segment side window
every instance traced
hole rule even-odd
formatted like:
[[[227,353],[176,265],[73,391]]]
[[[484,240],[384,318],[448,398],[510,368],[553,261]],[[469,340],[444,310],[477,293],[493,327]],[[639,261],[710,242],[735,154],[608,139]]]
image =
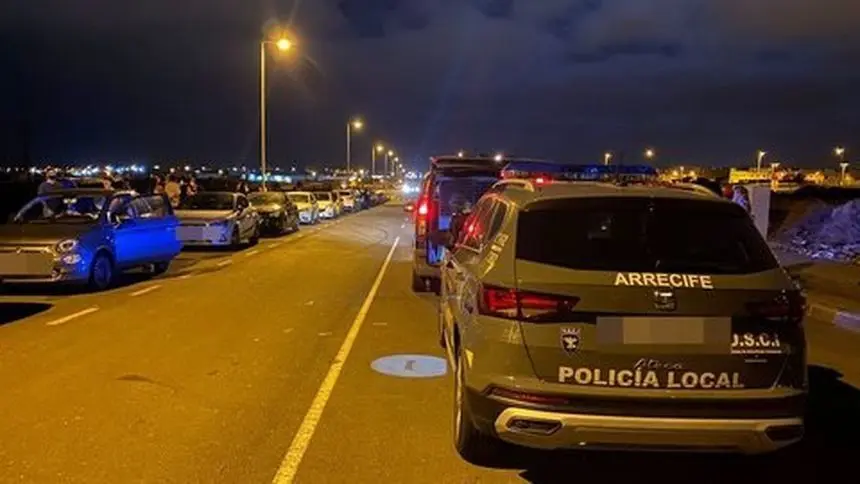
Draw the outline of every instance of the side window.
[[[133,197],[129,203],[129,208],[136,213],[138,218],[152,218],[154,215],[152,210],[148,202],[142,197]]]
[[[463,230],[464,232],[462,245],[476,251],[480,250],[489,224],[495,202],[489,198],[484,198],[478,204],[472,215],[465,221]]]
[[[142,197],[142,199],[148,206],[150,210],[148,217],[151,218],[161,218],[170,216],[172,213],[171,207],[165,195],[150,195],[152,196]]]
[[[492,241],[498,233],[502,226],[507,213],[507,204],[503,202],[497,201],[495,204],[491,219],[490,220],[485,238],[485,241]]]

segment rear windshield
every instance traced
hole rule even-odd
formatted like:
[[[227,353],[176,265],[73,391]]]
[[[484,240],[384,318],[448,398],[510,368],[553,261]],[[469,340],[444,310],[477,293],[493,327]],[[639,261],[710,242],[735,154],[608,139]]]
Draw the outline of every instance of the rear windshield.
[[[316,198],[321,201],[330,201],[332,198],[331,194],[326,192],[319,192],[315,193]]]
[[[744,210],[733,204],[686,200],[634,198],[598,199],[579,198],[545,201],[531,205],[519,215],[516,252],[518,259],[581,270],[732,274],[748,274],[776,268],[778,264],[767,245]]]
[[[451,215],[463,210],[469,209],[474,206],[484,193],[498,181],[497,177],[485,176],[472,176],[470,177],[438,177],[436,180],[436,186],[434,197],[439,203],[441,215]]]

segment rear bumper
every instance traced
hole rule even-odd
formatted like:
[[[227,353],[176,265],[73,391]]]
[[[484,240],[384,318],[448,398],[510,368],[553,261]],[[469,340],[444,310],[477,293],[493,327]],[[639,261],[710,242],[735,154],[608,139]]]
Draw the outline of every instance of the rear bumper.
[[[420,249],[414,249],[413,254],[413,272],[418,276],[424,278],[432,278],[437,279],[441,277],[440,267],[431,265],[427,261],[426,250]]]
[[[494,422],[495,433],[503,440],[514,444],[545,449],[572,448],[594,448],[603,449],[724,452],[751,454],[771,452],[798,442],[803,436],[803,421],[800,417],[779,419],[678,419],[611,416],[550,412],[511,407],[504,410]]]

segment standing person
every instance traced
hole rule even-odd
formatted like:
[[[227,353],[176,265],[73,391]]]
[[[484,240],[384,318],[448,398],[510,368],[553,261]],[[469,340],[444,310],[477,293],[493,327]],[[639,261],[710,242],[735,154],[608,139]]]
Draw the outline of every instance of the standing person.
[[[239,193],[247,194],[250,192],[250,188],[245,180],[240,180],[237,185],[235,191]]]
[[[170,175],[168,181],[165,186],[165,193],[169,199],[170,203],[173,208],[177,208],[180,203],[182,190],[178,178],[174,175]]]
[[[190,177],[186,189],[186,196],[191,196],[196,195],[199,191],[199,187],[194,177]]]
[[[39,185],[37,190],[39,195],[41,195],[50,192],[59,188],[61,188],[61,186],[57,179],[57,172],[52,169],[47,171],[45,176],[45,180]]]
[[[156,195],[160,195],[165,193],[165,184],[164,177],[160,175],[156,174],[154,178],[152,189],[152,193]]]
[[[733,191],[732,201],[744,208],[747,213],[751,213],[751,204],[750,200],[749,193],[746,187],[738,185],[734,187],[734,193]]]

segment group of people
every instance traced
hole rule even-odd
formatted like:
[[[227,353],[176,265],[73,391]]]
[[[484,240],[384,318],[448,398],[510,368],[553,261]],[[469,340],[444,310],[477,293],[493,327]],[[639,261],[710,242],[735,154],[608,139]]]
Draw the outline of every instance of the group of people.
[[[156,174],[153,178],[151,190],[153,194],[161,194],[166,195],[170,203],[174,208],[178,207],[183,200],[198,193],[201,189],[194,177],[183,177],[173,174],[171,174],[166,177]]]
[[[58,171],[54,169],[48,169],[45,174],[45,178],[38,187],[37,191],[39,195],[45,194],[57,190],[78,188],[79,184],[72,179],[65,177],[61,177]],[[129,182],[123,177],[104,172],[98,177],[98,181],[105,190],[126,190],[131,189]]]

